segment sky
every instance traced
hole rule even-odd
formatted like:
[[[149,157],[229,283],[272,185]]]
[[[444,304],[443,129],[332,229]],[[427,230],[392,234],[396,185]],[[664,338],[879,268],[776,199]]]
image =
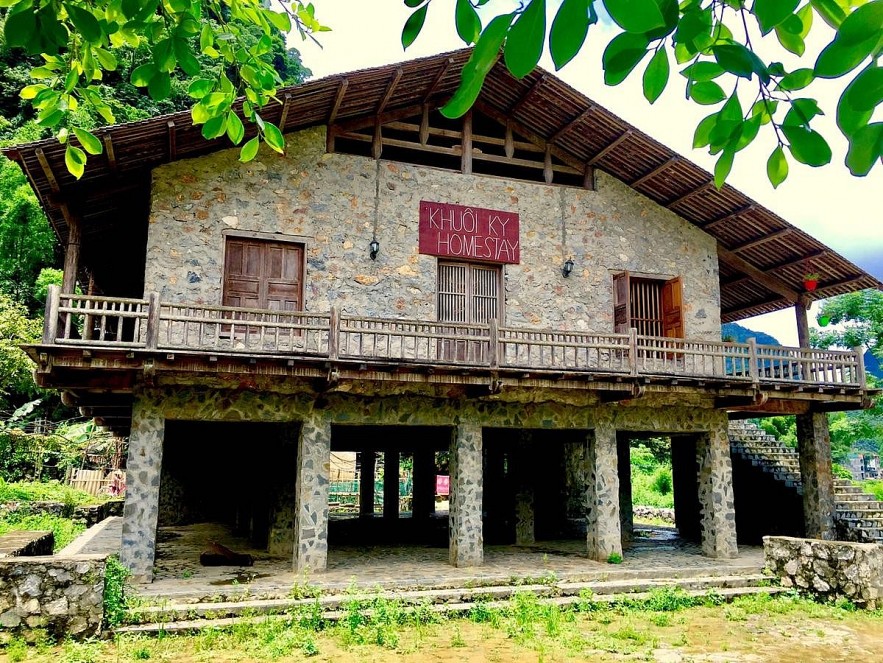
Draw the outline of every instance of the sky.
[[[830,142],[834,155],[831,166],[816,169],[791,162],[789,178],[775,191],[765,176],[765,161],[775,145],[771,137],[760,138],[738,155],[728,182],[883,281],[883,168],[879,163],[867,178],[854,178],[842,164],[847,145],[832,121],[838,93],[837,83],[824,81],[826,86],[816,91],[821,108],[829,110],[828,115],[812,122]],[[304,62],[315,78],[417,58],[464,47],[454,28],[454,0],[433,0],[420,38],[404,53],[400,41],[401,30],[411,11],[401,0],[316,0],[316,16],[332,30],[318,35],[321,48],[310,41],[302,42],[295,33],[288,43],[301,51]],[[556,75],[596,102],[711,172],[715,160],[704,151],[692,149],[692,135],[698,121],[718,107],[701,107],[684,99],[684,79],[674,72],[662,97],[651,107],[642,96],[640,76],[644,63],[626,82],[614,88],[604,85],[600,58],[605,46],[620,29],[604,21],[592,27],[583,51]],[[740,322],[756,331],[765,331],[787,345],[797,345],[794,311],[790,309]],[[806,52],[817,53],[830,38],[825,26],[813,28]],[[514,3],[505,0],[494,0],[487,9],[499,13]],[[549,72],[555,71],[547,50],[539,64]],[[797,59],[783,59],[786,68],[796,67]],[[549,0],[549,12],[554,12],[560,2]],[[762,51],[764,47],[757,34],[752,42]],[[810,312],[811,325],[815,323],[815,306]],[[813,56],[799,66],[811,66]]]

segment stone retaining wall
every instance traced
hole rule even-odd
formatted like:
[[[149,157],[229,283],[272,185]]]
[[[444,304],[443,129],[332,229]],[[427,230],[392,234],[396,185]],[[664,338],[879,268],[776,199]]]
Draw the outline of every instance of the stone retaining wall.
[[[12,502],[0,505],[0,518],[12,514],[32,515],[45,514],[61,517],[71,513],[71,507],[62,502],[50,501],[34,501],[30,502]],[[87,528],[92,526],[111,516],[122,516],[124,499],[114,499],[97,505],[77,506],[73,507],[72,518],[83,521]]]
[[[783,586],[795,588],[822,598],[847,598],[858,606],[873,609],[883,604],[883,545],[784,537],[766,536],[763,540],[766,567],[780,579]]]
[[[673,524],[675,523],[675,511],[671,508],[662,508],[637,505],[633,507],[633,514],[635,518],[649,518],[661,520]]]
[[[102,555],[77,555],[65,558],[49,556],[40,557],[0,559],[0,643],[6,642],[12,635],[21,635],[27,639],[33,637],[35,630],[46,630],[52,637],[82,639],[98,635],[102,625],[104,582],[106,557]]]

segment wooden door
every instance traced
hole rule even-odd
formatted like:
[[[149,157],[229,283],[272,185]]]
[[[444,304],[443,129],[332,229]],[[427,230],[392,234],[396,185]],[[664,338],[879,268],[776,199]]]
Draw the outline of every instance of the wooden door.
[[[440,262],[438,266],[438,291],[437,314],[439,322],[474,324],[487,324],[493,319],[501,320],[503,315],[503,303],[501,281],[501,269],[498,265]],[[439,349],[440,358],[457,362],[471,361],[482,362],[487,354],[487,339],[473,340],[442,340]]]
[[[684,338],[683,312],[682,297],[682,279],[678,277],[664,283],[662,289],[662,318],[663,336],[669,338]]]
[[[614,315],[614,333],[619,334],[628,334],[631,324],[630,285],[630,276],[628,271],[613,275]]]
[[[302,309],[303,246],[291,243],[231,237],[227,239],[225,259],[223,305],[237,307],[285,311],[297,311]]]

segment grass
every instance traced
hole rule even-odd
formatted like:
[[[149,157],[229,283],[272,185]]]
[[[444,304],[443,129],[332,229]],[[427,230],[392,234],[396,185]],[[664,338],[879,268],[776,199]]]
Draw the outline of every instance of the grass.
[[[0,519],[0,536],[8,532],[19,530],[33,531],[50,530],[54,533],[54,552],[58,551],[70,543],[81,533],[85,530],[85,525],[67,518],[45,514],[25,515],[15,513]]]
[[[671,486],[671,466],[663,465],[654,466],[650,471],[643,471],[638,465],[632,465],[632,501],[634,505],[649,506],[660,508],[673,508],[674,504]],[[666,492],[660,492],[660,488],[664,490],[668,488]]]
[[[645,601],[611,605],[597,601],[587,592],[575,606],[563,607],[545,602],[529,591],[515,594],[502,608],[478,603],[464,616],[452,617],[434,612],[427,603],[408,611],[400,601],[381,599],[346,603],[340,621],[327,622],[314,604],[278,619],[244,621],[230,628],[205,630],[196,634],[153,638],[129,636],[81,644],[67,643],[53,647],[25,647],[19,642],[7,647],[6,660],[67,662],[82,661],[180,660],[219,663],[227,661],[326,660],[492,660],[503,661],[582,660],[603,661],[640,660],[738,660],[762,650],[766,660],[847,660],[883,647],[883,612],[857,612],[850,604],[819,604],[795,595],[741,597],[729,605],[721,605],[718,596],[692,597],[677,589],[658,589]]]
[[[23,502],[46,501],[60,502],[71,507],[88,504],[97,504],[107,500],[109,496],[97,497],[55,481],[45,482],[7,482],[0,477],[0,504],[12,502]]]

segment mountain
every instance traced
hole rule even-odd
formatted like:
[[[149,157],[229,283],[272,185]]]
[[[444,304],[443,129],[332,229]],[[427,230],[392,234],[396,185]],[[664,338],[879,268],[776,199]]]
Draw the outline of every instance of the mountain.
[[[736,342],[744,343],[749,338],[754,337],[759,345],[781,345],[777,339],[770,335],[763,332],[754,331],[737,323],[726,323],[722,325],[722,338]]]

